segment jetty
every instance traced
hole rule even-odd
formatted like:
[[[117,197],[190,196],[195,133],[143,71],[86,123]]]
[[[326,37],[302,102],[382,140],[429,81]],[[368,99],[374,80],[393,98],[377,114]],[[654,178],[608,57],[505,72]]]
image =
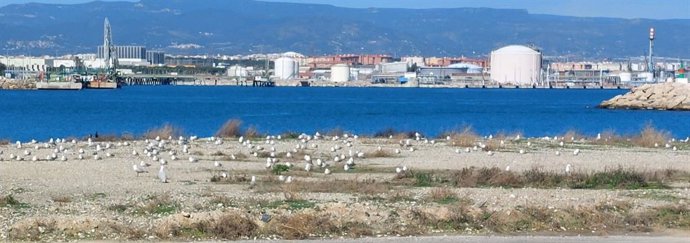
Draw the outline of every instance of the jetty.
[[[681,110],[690,111],[690,84],[686,83],[659,83],[657,84],[647,84],[631,89],[631,91],[623,95],[619,95],[612,98],[601,103],[598,107],[612,109],[645,109],[668,110]]]

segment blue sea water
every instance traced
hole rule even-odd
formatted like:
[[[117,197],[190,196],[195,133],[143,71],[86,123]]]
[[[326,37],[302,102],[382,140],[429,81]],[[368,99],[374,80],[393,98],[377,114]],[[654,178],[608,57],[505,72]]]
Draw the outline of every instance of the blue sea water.
[[[189,135],[210,136],[227,120],[233,118],[241,119],[245,125],[255,125],[259,131],[273,133],[292,131],[313,133],[338,128],[360,134],[370,134],[388,128],[404,131],[418,131],[431,136],[450,129],[469,126],[484,135],[500,132],[520,132],[528,136],[560,135],[571,129],[590,135],[609,129],[624,134],[636,133],[647,123],[652,123],[655,127],[669,131],[676,137],[690,136],[690,113],[673,111],[608,110],[594,108],[601,101],[626,92],[622,90],[467,89],[369,88],[313,88],[285,87],[268,88],[181,86],[131,86],[116,90],[47,91],[0,91],[0,137],[13,140],[44,139],[53,137],[82,136],[95,133],[104,134],[132,133],[138,135],[153,127],[168,123],[181,127]]]

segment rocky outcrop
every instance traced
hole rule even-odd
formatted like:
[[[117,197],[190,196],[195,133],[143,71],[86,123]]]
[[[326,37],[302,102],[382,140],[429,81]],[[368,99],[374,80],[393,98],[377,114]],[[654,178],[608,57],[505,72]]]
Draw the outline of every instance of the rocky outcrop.
[[[31,90],[36,89],[36,85],[35,81],[24,80],[20,80],[8,79],[0,78],[0,90]]]
[[[690,110],[690,84],[678,83],[663,83],[659,84],[647,84],[634,88],[629,92],[623,95],[616,96],[609,100],[602,102],[599,106],[600,108],[621,109],[647,109],[670,110]]]

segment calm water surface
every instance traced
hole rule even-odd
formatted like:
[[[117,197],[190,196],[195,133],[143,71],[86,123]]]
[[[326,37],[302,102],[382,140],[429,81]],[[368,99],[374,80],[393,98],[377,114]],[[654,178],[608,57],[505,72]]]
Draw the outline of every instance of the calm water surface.
[[[413,130],[435,135],[445,130],[471,125],[478,132],[485,135],[498,132],[521,132],[528,136],[558,135],[572,129],[591,135],[611,128],[620,133],[635,133],[648,122],[659,128],[670,131],[677,137],[690,136],[690,112],[607,110],[594,108],[599,102],[625,92],[624,90],[441,89],[369,88],[290,88],[206,87],[184,86],[137,86],[114,90],[52,91],[0,91],[0,137],[14,140],[45,139],[52,137],[83,136],[97,132],[101,134],[143,133],[150,128],[166,123],[182,127],[188,134],[211,136],[228,119],[237,118],[256,126],[260,131],[275,133],[287,131],[311,132],[329,130],[336,127],[351,132],[369,134],[388,128],[400,130]]]

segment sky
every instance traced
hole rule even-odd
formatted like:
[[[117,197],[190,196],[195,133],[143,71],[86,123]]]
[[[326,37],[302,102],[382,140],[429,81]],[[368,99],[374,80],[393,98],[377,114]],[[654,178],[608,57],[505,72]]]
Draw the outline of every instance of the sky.
[[[527,9],[530,13],[588,17],[642,18],[659,19],[690,19],[690,0],[263,0],[266,1],[327,4],[344,7],[361,8],[375,7],[380,8],[438,8],[471,7],[506,8],[519,9]],[[0,0],[0,6],[16,3],[38,2],[51,3],[80,3],[87,2],[91,0]]]

